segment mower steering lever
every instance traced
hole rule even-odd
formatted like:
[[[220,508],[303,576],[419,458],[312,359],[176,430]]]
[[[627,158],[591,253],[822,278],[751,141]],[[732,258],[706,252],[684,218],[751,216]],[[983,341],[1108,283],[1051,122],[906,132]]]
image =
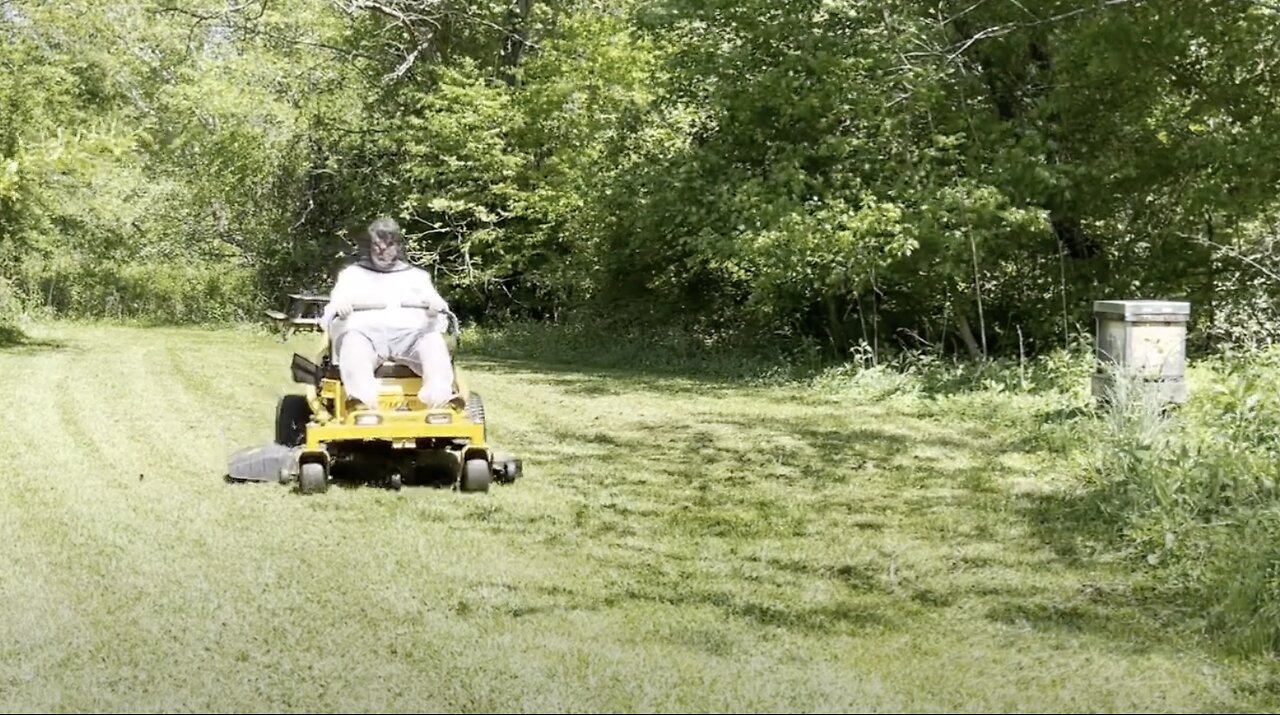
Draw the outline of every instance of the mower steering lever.
[[[420,301],[407,301],[397,304],[402,308],[425,310],[430,317],[445,315],[451,327],[450,331],[456,340],[460,340],[460,326],[457,316],[448,310],[440,311],[431,308],[428,303]],[[394,304],[388,303],[357,303],[353,305],[353,311],[367,311],[387,309]]]

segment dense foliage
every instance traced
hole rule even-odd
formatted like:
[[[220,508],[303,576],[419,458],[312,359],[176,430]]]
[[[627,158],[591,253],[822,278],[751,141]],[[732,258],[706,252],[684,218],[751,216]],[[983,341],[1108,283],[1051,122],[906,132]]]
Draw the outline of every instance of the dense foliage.
[[[572,312],[618,313],[698,330],[706,337],[746,335],[821,347],[841,357],[865,343],[876,354],[898,347],[990,354],[1043,351],[1090,329],[1091,300],[1107,297],[1162,297],[1194,300],[1196,345],[1266,339],[1273,324],[1276,156],[1276,12],[1267,2],[1171,3],[1132,0],[866,2],[862,0],[710,1],[458,0],[195,0],[44,3],[3,0],[0,9],[0,261],[9,295],[63,312],[188,320],[249,315],[293,288],[324,288],[357,231],[379,213],[396,216],[412,236],[415,257],[433,267],[454,302],[474,317],[560,317]],[[177,294],[207,296],[172,308]]]

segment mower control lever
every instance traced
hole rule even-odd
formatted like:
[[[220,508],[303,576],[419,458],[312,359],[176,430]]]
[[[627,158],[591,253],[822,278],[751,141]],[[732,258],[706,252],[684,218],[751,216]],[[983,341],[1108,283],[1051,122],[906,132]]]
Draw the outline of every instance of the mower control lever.
[[[421,301],[406,301],[398,304],[403,308],[424,310],[432,317],[443,315],[448,318],[451,327],[450,331],[453,335],[456,341],[460,341],[460,326],[457,316],[448,310],[440,311],[432,309],[428,303]],[[391,303],[355,303],[352,311],[364,311],[381,310],[391,307]]]

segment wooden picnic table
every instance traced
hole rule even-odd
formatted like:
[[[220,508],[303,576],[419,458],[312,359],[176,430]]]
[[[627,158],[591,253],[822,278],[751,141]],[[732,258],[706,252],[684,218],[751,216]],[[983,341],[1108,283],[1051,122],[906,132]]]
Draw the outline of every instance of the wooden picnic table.
[[[326,294],[298,293],[289,293],[290,303],[287,312],[269,309],[265,311],[268,316],[280,322],[283,328],[282,341],[287,341],[294,331],[301,329],[308,330],[320,330],[320,320],[330,297]]]

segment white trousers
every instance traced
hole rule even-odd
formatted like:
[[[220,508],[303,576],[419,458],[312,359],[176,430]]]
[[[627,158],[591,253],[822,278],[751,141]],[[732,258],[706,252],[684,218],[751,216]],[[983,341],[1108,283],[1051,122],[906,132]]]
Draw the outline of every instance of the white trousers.
[[[361,326],[360,328],[346,330],[336,339],[335,352],[338,360],[341,378],[348,394],[371,408],[377,408],[379,389],[374,370],[386,360],[407,366],[423,378],[423,385],[418,394],[419,400],[429,407],[444,406],[453,395],[454,374],[450,355],[442,333],[415,328]]]

